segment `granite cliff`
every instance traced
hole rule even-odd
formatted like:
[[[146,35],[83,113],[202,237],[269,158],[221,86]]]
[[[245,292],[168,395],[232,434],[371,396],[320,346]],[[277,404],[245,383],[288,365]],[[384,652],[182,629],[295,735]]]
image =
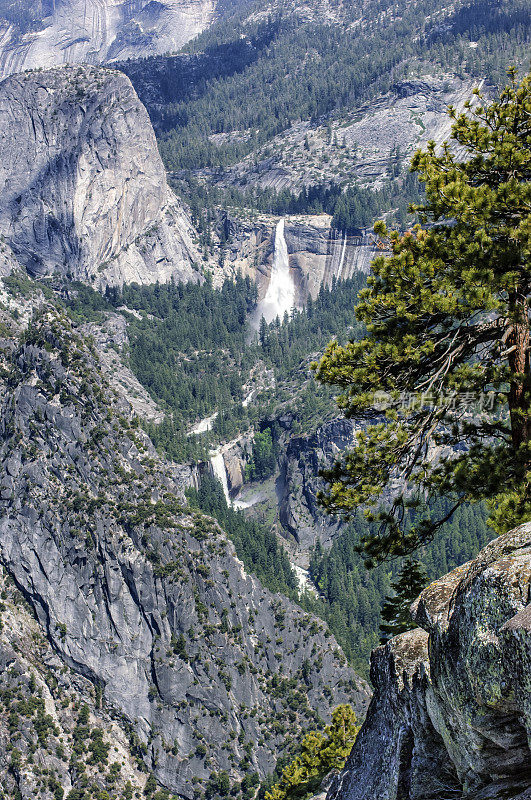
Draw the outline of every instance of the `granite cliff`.
[[[287,742],[341,702],[349,701],[362,715],[369,696],[368,687],[352,672],[326,626],[289,601],[264,589],[257,579],[246,573],[232,546],[215,522],[184,505],[183,489],[191,476],[160,458],[136,422],[129,405],[102,375],[96,351],[72,328],[65,316],[37,294],[28,301],[31,309],[41,304],[27,328],[15,320],[22,315],[2,311],[0,457],[2,461],[0,541],[0,563],[36,620],[40,637],[55,658],[50,668],[81,680],[79,691],[104,701],[104,715],[113,710],[123,733],[133,737],[144,769],[149,769],[161,785],[187,798],[217,770],[226,770],[236,782],[249,772],[270,773]],[[15,783],[24,798],[31,798],[32,749],[21,745],[16,769],[2,767],[6,790]],[[9,725],[7,711],[0,725]],[[41,674],[38,661],[32,667]]]
[[[121,58],[136,58],[154,54],[175,51],[209,25],[219,4],[214,0],[166,0],[154,2],[139,0],[128,2],[121,0],[58,0],[58,2],[32,4],[32,23],[20,25],[0,4],[0,78],[27,69],[77,63],[101,64]]]
[[[172,278],[197,281],[200,277],[194,265],[199,260],[193,240],[193,230],[180,202],[169,189],[149,119],[126,76],[102,68],[78,67],[23,74],[6,79],[0,86],[0,234],[32,276],[43,276],[56,273],[101,287],[129,282],[149,283]]]
[[[148,777],[138,757],[141,751],[132,730],[116,719],[116,711],[102,704],[100,690],[79,673],[66,667],[34,617],[30,608],[4,569],[0,567],[0,753],[0,795],[3,799],[32,800],[37,797],[53,798],[74,797],[82,784],[102,793],[106,791],[121,797],[131,797],[130,791],[144,791]]]
[[[468,562],[426,588],[413,606],[413,617],[420,627],[395,638],[373,652],[371,674],[375,692],[364,724],[344,770],[328,793],[328,800],[445,800],[452,797],[479,800],[526,799],[531,797],[531,765],[530,748],[531,726],[531,619],[530,615],[531,547],[531,524],[526,524],[492,541],[473,561]]]
[[[302,307],[311,296],[314,300],[321,286],[330,287],[334,278],[339,281],[349,278],[356,272],[368,273],[371,261],[377,253],[374,236],[369,232],[360,231],[358,235],[345,235],[331,227],[332,217],[328,214],[294,215],[285,217],[284,232],[291,274],[295,285],[295,306]],[[257,282],[260,297],[265,295],[270,279],[275,247],[275,231],[279,218],[260,214],[254,221],[235,216],[225,216],[224,225],[229,237],[223,248],[221,269],[218,264],[213,265],[215,281],[220,285],[225,277],[233,277],[240,272]]]
[[[298,558],[306,566],[308,553],[318,539],[325,547],[330,545],[333,537],[340,527],[340,521],[326,516],[317,501],[317,493],[324,488],[324,482],[319,476],[319,471],[324,467],[331,467],[341,451],[353,445],[356,426],[351,420],[340,418],[320,426],[312,435],[290,437],[282,454],[280,467],[279,518],[284,529],[294,536],[297,542]]]

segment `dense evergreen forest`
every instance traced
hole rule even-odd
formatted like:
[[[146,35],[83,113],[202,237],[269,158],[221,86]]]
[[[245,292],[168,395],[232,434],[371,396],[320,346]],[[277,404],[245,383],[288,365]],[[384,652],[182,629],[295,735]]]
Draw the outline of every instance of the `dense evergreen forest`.
[[[366,675],[370,651],[380,643],[380,610],[385,596],[389,594],[391,580],[398,573],[402,559],[367,571],[363,558],[357,548],[369,525],[362,513],[358,512],[327,552],[318,543],[311,554],[310,575],[319,591],[319,599],[304,598],[308,609],[314,611],[324,618],[342,646],[344,651],[357,670]],[[430,582],[470,559],[492,538],[494,532],[486,525],[487,512],[483,505],[461,507],[438,532],[433,542],[419,551],[417,557],[425,568]],[[430,506],[435,518],[445,504],[441,500]]]
[[[122,290],[108,290],[104,299],[84,288],[68,300],[75,314],[79,303],[91,313],[106,304],[109,309],[122,307],[141,312],[142,319],[127,313],[130,344],[128,356],[130,367],[152,396],[167,411],[167,418],[161,426],[148,425],[148,430],[154,441],[177,461],[195,457],[204,452],[204,445],[186,434],[192,422],[218,411],[219,416],[214,425],[213,436],[227,437],[247,428],[281,401],[295,398],[295,408],[304,427],[319,407],[325,404],[329,414],[333,412],[332,392],[323,386],[316,392],[304,392],[311,357],[320,353],[331,337],[358,336],[362,329],[355,318],[354,309],[359,290],[365,285],[365,275],[358,274],[345,281],[321,289],[315,301],[310,301],[305,309],[294,311],[291,317],[261,328],[257,340],[249,342],[248,315],[256,303],[256,288],[248,278],[237,277],[235,281],[226,281],[220,290],[214,289],[209,279],[202,284],[176,284],[126,287]],[[263,391],[249,407],[242,407],[243,387],[257,362],[274,371],[275,391]],[[298,389],[294,396],[293,381]]]
[[[365,284],[365,275],[359,274],[321,290],[315,301],[309,300],[307,307],[269,325],[261,324],[257,339],[249,342],[248,316],[256,301],[256,288],[249,280],[240,277],[216,291],[209,280],[202,284],[135,285],[107,291],[105,297],[80,284],[70,287],[63,300],[76,320],[95,319],[103,312],[120,308],[127,319],[130,339],[129,362],[138,379],[167,412],[164,423],[145,425],[156,446],[176,460],[207,460],[211,442],[229,437],[253,423],[257,434],[246,477],[250,480],[264,480],[275,470],[277,430],[271,420],[288,410],[292,416],[291,434],[307,433],[337,414],[331,389],[314,383],[309,374],[309,363],[334,335],[340,339],[359,338],[364,330],[353,314],[358,293]],[[310,575],[318,590],[318,597],[306,592],[297,600],[304,608],[324,618],[356,669],[366,676],[369,653],[379,642],[380,608],[401,562],[367,570],[357,547],[369,524],[359,512],[325,553],[319,543],[311,553]],[[216,518],[232,539],[239,557],[270,589],[297,597],[297,583],[287,556],[268,526],[227,506],[220,484],[205,472],[199,490],[189,490],[189,502]],[[439,532],[435,540],[421,551],[420,558],[430,581],[472,557],[491,538],[483,506],[461,508]],[[242,387],[258,360],[275,373],[275,388],[265,389],[247,409],[242,406]],[[211,434],[186,436],[190,423],[217,410],[221,412]],[[141,320],[126,310],[141,312]],[[434,514],[441,510],[434,504]]]
[[[204,33],[186,47],[192,56],[156,57],[137,64],[132,62],[119,65],[131,78],[142,100],[147,106],[160,137],[160,150],[167,167],[172,170],[224,167],[239,160],[297,121],[339,114],[386,91],[416,64],[430,65],[431,70],[481,77],[498,86],[504,82],[507,66],[524,60],[528,49],[531,14],[527,0],[517,0],[497,5],[481,0],[455,10],[439,25],[433,23],[441,5],[434,0],[412,3],[401,0],[388,18],[378,0],[365,3],[361,37],[359,27],[349,25],[358,18],[358,7],[344,7],[342,24],[328,25],[307,21],[294,11],[251,22],[247,5]],[[153,95],[152,71],[158,75],[157,94]],[[212,134],[230,134],[220,142],[212,140]],[[471,40],[478,42],[475,49],[468,47]]]
[[[256,288],[249,279],[238,278],[235,282],[227,281],[220,290],[215,290],[208,279],[203,285],[185,284],[141,287],[135,286],[125,287],[122,293],[108,294],[113,303],[144,312],[141,321],[133,317],[129,322],[130,347],[129,358],[131,368],[153,397],[179,421],[193,421],[242,399],[242,379],[248,374],[253,359],[246,346],[246,318],[256,303]]]

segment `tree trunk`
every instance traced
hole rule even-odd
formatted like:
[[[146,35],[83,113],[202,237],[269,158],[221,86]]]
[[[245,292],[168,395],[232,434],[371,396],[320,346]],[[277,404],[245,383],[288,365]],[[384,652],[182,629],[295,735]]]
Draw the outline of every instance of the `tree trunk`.
[[[508,363],[511,372],[514,377],[511,380],[508,400],[511,424],[512,443],[515,449],[531,440],[531,418],[530,414],[531,396],[531,387],[529,353],[530,337],[527,298],[516,294],[510,298],[510,306],[513,311],[513,319],[510,334],[507,341],[509,346]],[[529,466],[529,459],[526,459],[525,467]]]

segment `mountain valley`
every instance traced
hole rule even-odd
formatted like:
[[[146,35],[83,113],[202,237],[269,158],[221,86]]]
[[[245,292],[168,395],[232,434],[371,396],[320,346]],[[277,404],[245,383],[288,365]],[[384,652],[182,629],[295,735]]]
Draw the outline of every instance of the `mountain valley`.
[[[368,569],[360,544],[377,529],[359,507],[347,518],[326,514],[319,497],[326,486],[321,473],[355,445],[356,434],[380,416],[350,420],[337,405],[338,388],[318,382],[314,368],[329,342],[358,342],[368,330],[354,311],[375,259],[391,250],[373,228],[377,218],[411,235],[425,193],[408,167],[416,149],[451,136],[448,104],[465,113],[478,85],[488,101],[497,97],[511,63],[523,74],[529,65],[531,13],[525,0],[477,0],[440,5],[431,0],[359,3],[172,0],[126,3],[61,0],[52,3],[0,2],[0,779],[0,800],[175,800],[281,800],[273,788],[309,731],[323,731],[336,707],[348,703],[363,726],[346,765],[334,766],[317,795],[330,800],[487,800],[529,797],[529,523],[494,539],[486,502],[464,503],[416,553],[429,584],[412,610],[416,626],[379,648],[382,603],[392,595],[405,559],[398,557]],[[447,515],[449,501],[433,497],[419,509],[434,519]],[[285,800],[309,800],[316,793],[296,785]]]

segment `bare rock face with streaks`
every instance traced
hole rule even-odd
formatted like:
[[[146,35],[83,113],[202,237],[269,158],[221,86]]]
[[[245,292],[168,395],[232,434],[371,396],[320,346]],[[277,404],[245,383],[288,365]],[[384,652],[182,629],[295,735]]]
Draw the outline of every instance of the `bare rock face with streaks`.
[[[199,280],[194,264],[199,260],[193,242],[193,230],[181,204],[169,189],[149,118],[126,76],[100,68],[78,67],[23,74],[0,83],[0,233],[30,274],[40,276],[57,273],[101,287],[129,282],[149,283],[171,279]]]
[[[531,617],[530,613],[531,549],[531,522],[493,540],[476,558],[427,587],[413,606],[414,620],[422,627],[403,634],[373,652],[371,674],[375,692],[363,727],[344,770],[328,794],[328,800],[434,800],[456,797],[478,800],[528,799],[531,795]]]
[[[279,497],[279,513],[281,524],[297,541],[297,556],[306,565],[307,554],[318,540],[326,547],[331,544],[340,527],[340,522],[325,515],[317,500],[318,491],[324,489],[324,480],[318,476],[321,468],[330,468],[342,451],[353,445],[357,426],[350,420],[339,418],[326,423],[318,428],[314,434],[291,437],[288,441],[284,456],[281,460],[281,475]]]
[[[34,4],[34,23],[29,30],[5,20],[0,23],[0,77],[27,69],[77,63],[101,64],[118,59],[135,58],[178,50],[184,44],[207,27],[214,17],[218,3],[214,0],[135,0],[128,2],[121,0],[57,0],[52,3],[43,0]],[[0,5],[0,18],[5,11]]]
[[[41,634],[54,651],[59,666],[89,683],[135,744],[135,752],[161,786],[190,799],[200,783],[205,785],[212,772],[226,770],[234,782],[255,771],[261,776],[271,772],[290,735],[297,737],[320,718],[329,719],[332,707],[349,700],[362,716],[369,698],[368,686],[352,672],[333,637],[322,623],[280,595],[273,595],[243,568],[231,544],[213,520],[185,506],[183,491],[188,478],[172,465],[162,461],[137,423],[127,402],[103,375],[96,352],[47,301],[42,301],[37,317],[25,331],[9,312],[1,310],[0,419],[0,564],[29,604]],[[0,781],[17,779],[19,790],[34,767],[21,747],[15,774],[0,760]]]

